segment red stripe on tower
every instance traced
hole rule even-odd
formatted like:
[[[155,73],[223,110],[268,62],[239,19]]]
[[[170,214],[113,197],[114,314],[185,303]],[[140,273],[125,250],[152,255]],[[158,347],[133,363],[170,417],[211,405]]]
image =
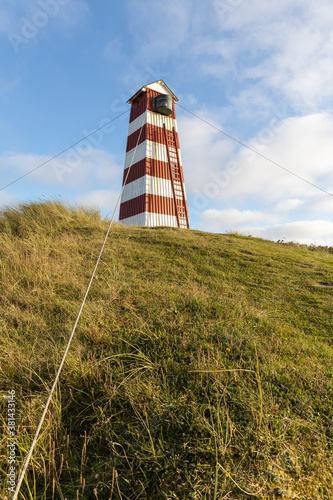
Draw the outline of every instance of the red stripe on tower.
[[[128,101],[131,105],[130,119],[128,133],[123,181],[123,189],[120,206],[119,221],[127,225],[150,226],[165,226],[185,228],[189,228],[189,220],[177,125],[174,103],[179,100],[161,79],[143,87]],[[130,171],[127,178],[129,167]]]

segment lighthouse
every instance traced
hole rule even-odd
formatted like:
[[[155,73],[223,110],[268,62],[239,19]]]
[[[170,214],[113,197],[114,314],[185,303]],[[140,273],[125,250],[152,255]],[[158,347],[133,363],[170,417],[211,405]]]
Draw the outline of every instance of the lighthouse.
[[[120,205],[119,220],[122,224],[152,227],[157,226],[166,226],[180,228],[189,228],[189,220],[179,141],[175,110],[175,104],[178,100],[162,79],[144,86],[133,95],[128,101],[131,105],[123,180],[123,188]]]

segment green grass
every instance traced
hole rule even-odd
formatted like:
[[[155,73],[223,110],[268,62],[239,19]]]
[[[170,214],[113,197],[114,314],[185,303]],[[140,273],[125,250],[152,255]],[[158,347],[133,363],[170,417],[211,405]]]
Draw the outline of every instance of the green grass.
[[[19,498],[24,499],[165,500],[169,499],[220,500],[292,498],[311,500],[333,500],[333,327],[332,304],[333,278],[332,249],[277,243],[232,234],[222,235],[165,228],[128,228],[114,224],[89,295]],[[25,204],[4,210],[0,218],[0,274],[1,390],[4,395],[9,390],[16,390],[17,460],[21,466],[31,442],[108,226],[97,211],[51,202]],[[0,497],[10,498],[6,489],[7,459],[6,400],[1,397],[1,413],[5,431],[1,440]]]

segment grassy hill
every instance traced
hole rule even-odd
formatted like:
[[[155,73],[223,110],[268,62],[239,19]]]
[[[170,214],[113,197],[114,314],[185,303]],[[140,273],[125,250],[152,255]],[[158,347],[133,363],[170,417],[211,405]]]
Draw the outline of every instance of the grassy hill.
[[[130,228],[114,225],[89,295],[28,472],[20,499],[97,499],[102,500],[169,499],[220,500],[292,498],[311,500],[333,500],[333,321],[332,316],[333,260],[332,249],[280,244],[232,234],[222,235],[166,228]],[[57,202],[30,203],[4,210],[0,218],[0,272],[1,392],[15,390],[17,443],[16,448],[17,467],[22,463],[36,428],[98,254],[108,225],[96,211],[70,207]],[[1,397],[1,416],[5,431],[1,440],[1,498],[11,498],[7,491],[8,455],[6,423],[7,400]]]

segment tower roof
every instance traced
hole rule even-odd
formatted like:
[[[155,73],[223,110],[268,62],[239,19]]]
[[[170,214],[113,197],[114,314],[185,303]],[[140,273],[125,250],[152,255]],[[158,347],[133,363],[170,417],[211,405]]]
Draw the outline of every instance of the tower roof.
[[[174,102],[178,102],[178,98],[175,95],[165,83],[162,79],[157,81],[153,82],[144,86],[131,97],[127,102],[131,104],[140,93],[148,91],[147,90],[147,88],[163,93],[169,94],[173,98]]]

